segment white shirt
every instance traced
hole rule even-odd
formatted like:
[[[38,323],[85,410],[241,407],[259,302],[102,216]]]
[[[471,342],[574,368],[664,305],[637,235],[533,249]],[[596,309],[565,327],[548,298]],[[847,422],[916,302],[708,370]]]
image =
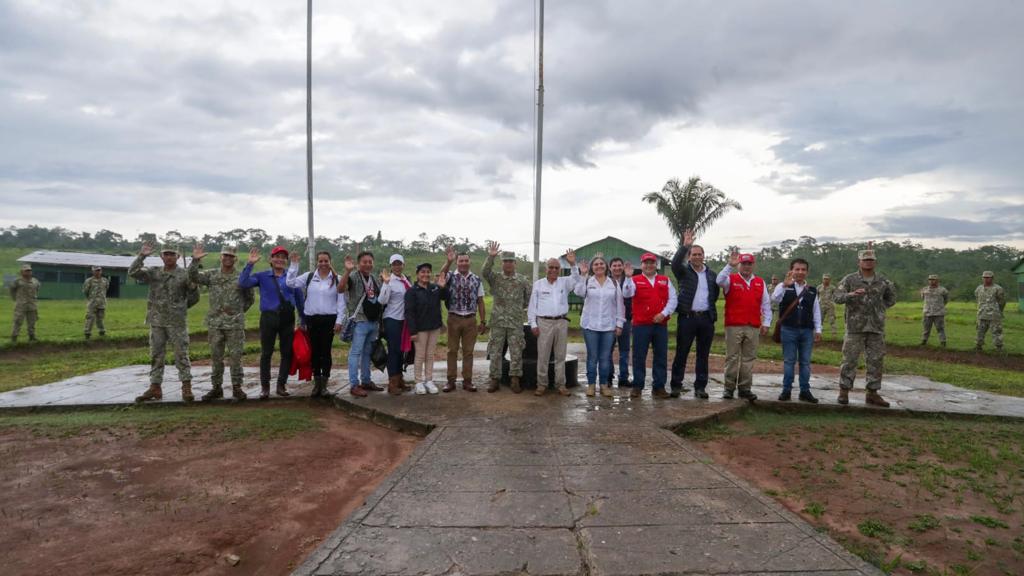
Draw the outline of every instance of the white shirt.
[[[665,307],[660,313],[667,318],[669,316],[676,310],[678,303],[678,295],[670,278],[666,277],[668,285],[668,301]],[[643,274],[638,277],[646,281],[651,287],[655,287],[655,283],[657,274],[649,277]]]
[[[819,298],[815,297],[813,305],[813,315],[814,329],[816,333],[822,333],[821,312]],[[781,303],[786,287],[781,281],[775,288],[771,298],[772,302],[777,304]],[[800,297],[807,283],[802,284],[794,282],[793,287],[795,288],[797,298]],[[780,316],[785,310],[780,309]]]
[[[636,291],[636,287],[634,282],[630,276],[626,276],[623,274],[624,278],[622,280],[620,288],[623,298],[631,298],[635,295]]]
[[[407,290],[406,286],[397,275],[392,274],[388,283],[383,284],[377,301],[385,306],[383,317],[400,321],[404,319],[404,297]],[[413,283],[409,282],[410,289]]]
[[[699,272],[693,269],[692,265],[688,264],[697,275],[698,281],[698,285],[696,289],[692,303],[692,311],[695,312],[707,311],[709,308],[709,290],[706,273],[707,269],[706,266]]]
[[[580,322],[583,329],[603,332],[612,331],[623,326],[625,321],[625,309],[623,299],[623,293],[611,278],[606,277],[603,285],[599,283],[595,276],[584,277],[580,276],[574,288],[575,294],[584,299],[584,303]]]
[[[304,310],[305,315],[309,316],[316,315],[337,315],[336,324],[343,324],[346,316],[345,301],[342,294],[337,293],[338,277],[334,275],[333,284],[331,280],[332,273],[329,272],[327,278],[321,278],[318,272],[308,272],[298,276],[298,263],[291,263],[287,271],[286,283],[288,287],[302,289],[306,291]],[[307,289],[306,282],[311,273],[312,277]]]
[[[767,291],[767,283],[765,283],[761,300],[761,315],[763,327],[770,327],[772,322],[771,300]],[[716,283],[720,286],[724,294],[728,294],[731,283],[730,277],[733,272],[731,266],[727,264],[719,274],[716,279]],[[739,276],[749,288],[754,277],[753,273],[749,279]]]
[[[528,307],[528,321],[532,328],[538,328],[537,317],[555,317],[567,315],[569,310],[568,298],[579,278],[578,268],[574,265],[571,269],[571,275],[567,277],[559,277],[552,283],[545,277],[534,282]]]

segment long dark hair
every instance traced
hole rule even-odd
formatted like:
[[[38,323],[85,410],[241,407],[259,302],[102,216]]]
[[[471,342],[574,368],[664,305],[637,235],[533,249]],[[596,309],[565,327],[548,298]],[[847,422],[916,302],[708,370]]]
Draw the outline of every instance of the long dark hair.
[[[330,267],[329,286],[333,287],[335,282],[337,279],[337,274],[334,270],[332,264]],[[324,250],[316,253],[315,258],[316,256],[317,261],[321,255],[325,255],[328,259],[329,263],[333,261],[331,255],[328,251]],[[315,270],[310,272],[311,274],[315,273]]]

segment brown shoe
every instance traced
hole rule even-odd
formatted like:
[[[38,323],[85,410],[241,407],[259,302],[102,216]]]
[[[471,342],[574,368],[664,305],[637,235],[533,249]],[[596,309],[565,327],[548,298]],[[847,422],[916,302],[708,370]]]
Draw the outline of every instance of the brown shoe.
[[[470,381],[464,381],[462,387],[464,391],[472,392],[476,392],[477,391],[477,387]]]
[[[182,400],[186,403],[190,403],[194,402],[194,396],[191,389],[191,381],[183,381],[181,390],[182,396]]]
[[[511,379],[511,388],[512,392],[518,394],[522,392],[520,381],[520,377],[514,376]]]
[[[279,383],[276,388],[276,395],[280,397],[287,397],[291,395],[286,389],[286,385],[283,383]]]
[[[361,388],[367,391],[381,392],[386,390],[386,388],[371,381],[372,382],[361,384]]]
[[[558,393],[562,396],[565,397],[571,396],[572,394],[567,388],[563,387],[558,389]]]
[[[401,375],[389,376],[388,387],[387,392],[391,395],[401,395],[404,391],[404,387],[402,386]]]
[[[261,382],[261,392],[258,400],[264,401],[268,400],[270,395],[270,388],[269,383],[263,384]]]
[[[846,389],[840,389],[838,397],[837,402],[842,405],[847,405],[849,402],[849,391]]]
[[[605,385],[600,387],[600,392],[601,396],[608,398],[614,397],[614,394],[610,385]]]
[[[537,389],[534,391],[534,395],[537,396],[543,396],[547,393],[547,388],[543,387],[542,387],[538,385]]]
[[[361,386],[355,385],[357,386],[350,386],[350,395],[358,397],[365,397],[369,395]]]
[[[670,393],[663,388],[655,389],[651,392],[653,397],[659,399],[666,399],[671,398]]]
[[[642,394],[642,390],[638,388],[632,388],[630,391],[629,396],[632,398],[640,398]]]
[[[487,392],[490,393],[498,392],[500,388],[500,382],[496,379],[490,379],[487,389]]]
[[[866,394],[865,400],[866,404],[881,407],[886,408],[890,407],[890,403],[883,398],[879,394],[876,390],[868,390]]]
[[[456,389],[456,385],[454,380],[448,380],[442,389],[442,391],[446,393],[454,391]]]
[[[135,401],[140,403],[153,400],[157,401],[162,400],[162,389],[160,384],[151,384],[149,388],[140,396],[136,397]]]

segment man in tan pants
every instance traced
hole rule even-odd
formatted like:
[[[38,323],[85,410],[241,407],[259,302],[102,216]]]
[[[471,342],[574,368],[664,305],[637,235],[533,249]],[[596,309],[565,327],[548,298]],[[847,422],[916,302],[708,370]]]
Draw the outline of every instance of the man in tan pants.
[[[462,362],[463,390],[473,392],[478,390],[472,382],[473,368],[473,355],[477,337],[486,332],[486,313],[483,283],[480,277],[470,271],[470,256],[466,253],[456,253],[453,247],[447,249],[447,261],[440,273],[445,277],[448,289],[447,366],[447,381],[442,392],[453,392],[456,388],[459,352],[462,351]],[[456,262],[457,272],[449,272],[452,261]],[[479,312],[479,325],[475,318]]]
[[[753,274],[755,257],[751,254],[740,254],[734,251],[730,256],[729,264],[718,274],[716,281],[726,295],[725,314],[725,325],[727,353],[726,358],[724,399],[732,399],[737,388],[739,397],[752,401],[757,399],[751,390],[752,382],[752,372],[760,336],[766,335],[772,321],[772,310],[766,284],[763,279]],[[733,271],[738,266],[738,273]]]
[[[567,345],[568,313],[569,309],[568,298],[579,277],[579,271],[576,265],[575,251],[569,250],[565,257],[571,268],[571,276],[561,277],[561,265],[558,259],[548,259],[546,266],[546,277],[534,282],[528,308],[528,321],[534,334],[537,338],[537,388],[535,392],[536,396],[544,396],[549,385],[548,360],[554,352],[555,385],[562,396],[571,395],[566,387],[565,362]]]

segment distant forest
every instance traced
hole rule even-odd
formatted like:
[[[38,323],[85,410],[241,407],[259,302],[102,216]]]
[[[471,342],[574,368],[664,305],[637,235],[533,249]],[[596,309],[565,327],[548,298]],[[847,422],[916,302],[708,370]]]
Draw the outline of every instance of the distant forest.
[[[992,270],[1011,298],[1016,295],[1015,280],[1009,271],[1024,258],[1024,251],[1004,245],[990,245],[964,250],[945,248],[927,248],[909,241],[898,242],[884,241],[875,244],[879,270],[895,282],[902,300],[917,300],[917,290],[926,284],[927,274],[938,273],[955,300],[970,300],[984,270]],[[163,234],[143,233],[132,239],[106,229],[94,233],[76,232],[59,227],[52,228],[30,226],[0,228],[0,248],[48,249],[123,254],[136,254],[143,242],[179,245],[187,252],[197,241],[212,249],[231,243],[245,249],[255,246],[267,249],[277,244],[305,250],[307,241],[301,236],[273,236],[260,229],[235,229],[199,237],[183,235],[173,229]],[[856,251],[865,247],[860,243],[819,242],[813,237],[803,236],[798,239],[784,241],[756,252],[758,274],[768,279],[773,273],[784,277],[790,258],[803,257],[811,263],[811,275],[817,283],[822,273],[830,273],[834,281],[856,269]],[[401,252],[408,258],[437,261],[446,246],[453,245],[459,250],[474,254],[474,268],[482,265],[487,240],[480,244],[471,240],[442,234],[432,238],[421,232],[414,241],[384,239],[380,232],[360,238],[341,236],[335,238],[317,237],[316,248],[338,254],[354,254],[358,250],[373,250],[381,260],[392,252]],[[709,257],[712,268],[718,270],[726,260],[729,248]]]

